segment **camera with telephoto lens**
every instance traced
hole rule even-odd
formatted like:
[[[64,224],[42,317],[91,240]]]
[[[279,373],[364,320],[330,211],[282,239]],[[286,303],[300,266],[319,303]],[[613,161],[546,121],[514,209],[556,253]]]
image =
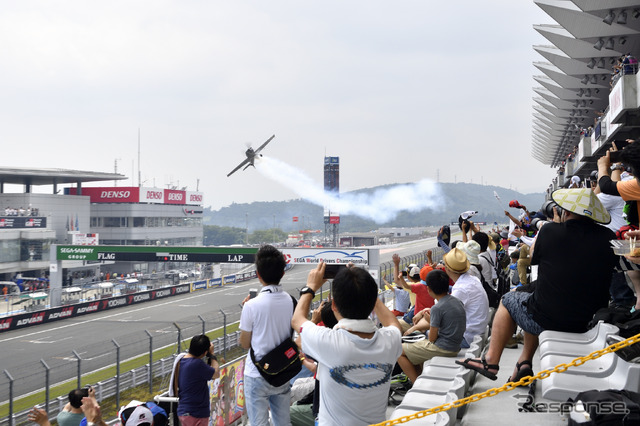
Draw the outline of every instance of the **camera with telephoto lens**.
[[[554,215],[554,207],[559,207],[555,201],[551,200],[546,200],[540,208],[540,212],[547,218],[547,220],[537,217],[531,220],[531,225],[536,227],[538,230],[546,223],[553,219]]]

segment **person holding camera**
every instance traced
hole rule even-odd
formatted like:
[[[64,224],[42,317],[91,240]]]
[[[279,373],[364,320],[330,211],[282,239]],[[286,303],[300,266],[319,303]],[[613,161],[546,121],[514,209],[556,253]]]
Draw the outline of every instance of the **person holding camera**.
[[[627,139],[625,147],[619,151],[620,142],[614,143],[612,148],[607,151],[605,155],[598,159],[598,184],[595,191],[601,191],[598,197],[606,196],[612,199],[621,197],[625,204],[623,208],[627,211],[626,222],[620,222],[620,218],[616,218],[621,225],[616,229],[618,238],[625,238],[627,231],[637,229],[640,225],[640,185],[638,181],[638,174],[640,170],[640,144],[636,143],[632,139]],[[633,284],[636,293],[635,302],[632,307],[632,311],[640,309],[640,267],[625,257],[620,257],[616,270],[625,272]],[[615,286],[615,280],[612,289],[619,288],[626,291],[625,287],[621,285]],[[616,300],[617,304],[624,306],[629,304]],[[633,177],[629,176],[625,169],[629,169]],[[624,284],[621,279],[617,279],[620,284]]]
[[[191,341],[188,352],[177,364],[175,374],[175,382],[177,386],[179,401],[177,412],[182,426],[207,426],[210,415],[210,397],[207,381],[217,379],[220,375],[218,363],[214,354],[214,348],[208,336],[203,334],[194,336]]]
[[[303,351],[318,362],[317,375],[320,382],[320,407],[316,425],[367,425],[385,421],[392,372],[396,361],[402,352],[400,325],[393,314],[378,297],[378,285],[368,271],[357,267],[347,267],[338,272],[332,283],[332,309],[338,322],[333,329],[319,326],[307,319],[313,297],[326,280],[324,276],[325,263],[321,262],[308,274],[307,285],[301,291],[300,299],[291,322],[291,327],[300,333]],[[379,329],[369,317],[373,310],[383,327]]]
[[[638,181],[638,174],[640,171],[640,144],[632,142],[634,140],[626,140],[630,143],[623,149],[619,151],[616,145],[615,145],[607,151],[605,155],[599,158],[597,163],[598,167],[598,185],[602,193],[616,196],[620,196],[628,203],[631,210],[627,215],[627,220],[633,225],[638,226],[639,219],[638,214],[638,202],[640,202],[640,185]],[[621,174],[625,170],[625,166],[629,168],[635,179],[621,181]]]
[[[75,389],[69,392],[68,397],[69,401],[58,415],[56,420],[59,426],[78,426],[84,417],[84,413],[82,409],[82,399],[85,397],[91,397],[95,398],[95,392],[91,386],[86,386],[86,387]]]

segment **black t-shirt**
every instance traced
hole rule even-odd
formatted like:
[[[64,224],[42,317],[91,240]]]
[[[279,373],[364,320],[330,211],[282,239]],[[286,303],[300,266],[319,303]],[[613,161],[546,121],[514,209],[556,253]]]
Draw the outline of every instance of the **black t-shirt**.
[[[584,332],[595,311],[608,305],[611,276],[616,259],[608,241],[615,239],[615,234],[607,228],[589,220],[574,220],[561,223],[549,223],[544,225],[538,233],[531,261],[531,265],[539,265],[537,285],[528,303],[528,310],[539,325],[548,330],[572,332]]]

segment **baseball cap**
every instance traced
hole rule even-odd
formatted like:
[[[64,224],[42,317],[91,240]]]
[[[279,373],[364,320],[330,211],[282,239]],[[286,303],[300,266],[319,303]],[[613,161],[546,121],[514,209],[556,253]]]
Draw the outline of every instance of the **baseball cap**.
[[[122,426],[153,426],[153,415],[150,409],[145,406],[142,402],[133,400],[126,406],[121,408],[119,412],[119,416]]]
[[[420,274],[420,268],[418,268],[418,266],[414,264],[408,266],[408,276],[413,277]]]
[[[420,269],[420,278],[422,281],[426,281],[426,275],[434,269],[429,265],[427,264]]]

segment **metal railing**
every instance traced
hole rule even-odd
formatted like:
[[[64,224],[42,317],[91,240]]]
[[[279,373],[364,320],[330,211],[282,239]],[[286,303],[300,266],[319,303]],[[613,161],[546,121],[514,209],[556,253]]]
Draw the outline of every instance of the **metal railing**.
[[[176,353],[143,366],[125,372],[115,377],[94,383],[82,383],[82,375],[65,381],[77,380],[79,384],[85,386],[89,384],[95,389],[97,401],[101,401],[107,398],[114,397],[118,400],[121,392],[125,390],[148,384],[152,393],[153,378],[161,378],[170,375]],[[38,406],[48,411],[49,419],[53,420],[64,407],[68,401],[67,394],[52,398]],[[240,332],[236,331],[226,336],[227,338],[222,337],[212,340],[214,347],[228,350],[239,346],[239,338]],[[27,420],[28,410],[24,410],[0,419],[0,426],[10,426],[31,423]],[[17,380],[12,375],[7,384],[7,388],[15,387]],[[52,386],[50,382],[45,384],[45,393],[49,393]],[[124,361],[120,361],[116,368]],[[47,373],[50,373],[50,369],[46,369]],[[163,389],[155,389],[159,392]],[[182,340],[181,345],[186,342]],[[219,350],[220,355],[223,350]]]

